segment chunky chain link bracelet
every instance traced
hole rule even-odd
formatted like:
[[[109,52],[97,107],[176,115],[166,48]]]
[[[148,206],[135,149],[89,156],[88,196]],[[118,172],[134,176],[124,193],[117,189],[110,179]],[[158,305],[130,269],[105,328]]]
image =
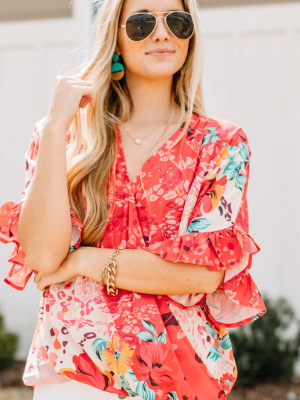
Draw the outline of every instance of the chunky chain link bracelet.
[[[118,290],[115,286],[115,282],[118,269],[118,265],[115,258],[118,253],[121,250],[125,248],[121,246],[118,246],[118,247],[107,262],[105,264],[102,269],[101,282],[102,285],[105,285],[104,280],[105,276],[107,279],[107,293],[110,295],[115,296],[118,294]]]

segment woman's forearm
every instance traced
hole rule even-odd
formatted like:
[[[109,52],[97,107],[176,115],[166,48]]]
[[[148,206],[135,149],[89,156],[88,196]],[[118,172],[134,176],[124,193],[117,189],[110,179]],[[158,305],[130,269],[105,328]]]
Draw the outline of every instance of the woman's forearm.
[[[175,263],[162,259],[160,256],[141,249],[126,249],[120,251],[116,258],[118,265],[118,270],[115,283],[117,288],[141,293],[166,295],[179,294],[204,293],[213,293],[222,281],[224,275],[224,271],[210,271],[206,266],[202,266],[180,262],[181,263]],[[80,265],[77,270],[78,275],[82,275],[99,282],[101,281],[101,271],[103,266],[112,255],[115,249],[110,249],[91,247],[84,247],[79,249],[82,253]]]
[[[36,163],[35,170],[20,216],[19,225],[19,238],[21,246],[25,252],[28,263],[31,268],[38,271],[46,272],[50,272],[56,269],[61,263],[68,253],[71,237],[71,220],[67,187],[66,158],[66,136],[64,131],[61,127],[46,123],[44,126],[42,136],[40,140],[38,155]]]

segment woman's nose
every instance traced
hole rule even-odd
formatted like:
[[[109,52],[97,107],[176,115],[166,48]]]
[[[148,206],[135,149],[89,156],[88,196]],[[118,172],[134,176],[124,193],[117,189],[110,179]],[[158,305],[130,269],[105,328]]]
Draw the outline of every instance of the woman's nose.
[[[157,23],[155,29],[153,33],[153,37],[155,40],[155,37],[163,35],[165,37],[170,37],[168,28],[166,25],[165,20],[163,16],[158,16],[157,19]]]

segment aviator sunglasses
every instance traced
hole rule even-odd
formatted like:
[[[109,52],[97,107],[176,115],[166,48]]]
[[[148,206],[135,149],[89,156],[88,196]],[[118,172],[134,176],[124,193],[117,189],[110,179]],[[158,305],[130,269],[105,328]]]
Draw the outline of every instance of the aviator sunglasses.
[[[163,13],[168,15],[164,16],[156,17],[152,12],[135,13],[128,16],[126,20],[125,25],[118,25],[122,28],[126,27],[126,34],[129,39],[136,42],[144,40],[150,36],[156,27],[158,18],[164,18],[165,23],[169,30],[176,38],[184,40],[188,39],[193,35],[194,31],[194,26],[192,17],[190,13],[183,11],[178,11],[162,12],[158,11],[157,13]]]

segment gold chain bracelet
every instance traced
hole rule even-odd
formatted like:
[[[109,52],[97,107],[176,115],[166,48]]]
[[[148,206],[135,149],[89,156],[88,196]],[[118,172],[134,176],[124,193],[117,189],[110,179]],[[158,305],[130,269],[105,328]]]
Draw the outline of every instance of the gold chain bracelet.
[[[115,286],[116,275],[118,270],[118,265],[115,258],[121,249],[125,249],[123,248],[125,247],[119,246],[118,247],[107,262],[105,264],[102,269],[101,284],[105,286],[104,279],[106,276],[107,280],[107,293],[110,295],[115,296],[118,294],[118,290]]]

